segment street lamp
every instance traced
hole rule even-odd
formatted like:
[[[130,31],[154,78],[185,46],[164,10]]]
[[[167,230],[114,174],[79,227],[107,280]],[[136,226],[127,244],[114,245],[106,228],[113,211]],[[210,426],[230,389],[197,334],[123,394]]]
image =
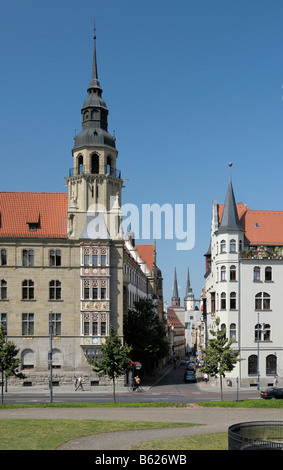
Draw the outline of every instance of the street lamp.
[[[52,404],[53,400],[53,396],[52,379],[52,366],[53,362],[52,357],[52,342],[53,332],[52,315],[52,311],[50,311],[49,314],[49,328],[50,346],[50,351],[48,355],[48,364],[50,368],[50,380],[49,384],[50,392],[50,401]]]

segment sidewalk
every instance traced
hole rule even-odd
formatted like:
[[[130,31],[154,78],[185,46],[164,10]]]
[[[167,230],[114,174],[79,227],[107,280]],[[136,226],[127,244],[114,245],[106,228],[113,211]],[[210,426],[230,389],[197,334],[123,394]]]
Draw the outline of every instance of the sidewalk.
[[[26,393],[30,394],[35,393],[44,393],[49,394],[50,390],[48,385],[34,385],[29,387],[25,387],[22,385],[13,386],[8,384],[7,393]],[[154,376],[146,378],[142,383],[142,387],[144,391],[148,391],[162,379],[166,375],[172,370],[172,365],[168,364],[157,372]],[[90,386],[89,382],[84,382],[83,385],[84,391],[95,394],[113,394],[113,384],[108,385]],[[79,394],[84,392],[79,388],[76,392],[73,385],[60,385],[58,386],[53,386],[52,390],[54,395],[70,393]],[[125,393],[128,389],[128,385],[119,385],[115,384],[115,393]]]

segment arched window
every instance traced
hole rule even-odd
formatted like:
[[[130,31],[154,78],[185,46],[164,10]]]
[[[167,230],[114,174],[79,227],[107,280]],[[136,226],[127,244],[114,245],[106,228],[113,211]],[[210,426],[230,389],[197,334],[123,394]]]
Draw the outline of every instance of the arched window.
[[[221,293],[221,310],[225,310],[226,308],[226,293],[222,292],[224,293]]]
[[[93,154],[91,157],[91,173],[94,174],[99,174],[99,156],[97,154]]]
[[[277,373],[277,357],[273,354],[266,356],[266,375],[276,375]]]
[[[230,242],[230,252],[234,253],[235,251],[236,253],[236,241],[235,239],[231,239]]]
[[[253,280],[256,281],[260,281],[260,268],[259,266],[255,266],[253,271],[254,275]]]
[[[221,266],[221,281],[226,281],[226,268],[225,266]]]
[[[25,249],[22,252],[22,265],[25,266],[33,266],[34,264],[34,250],[30,249],[29,250]]]
[[[111,156],[108,156],[107,158],[107,162],[106,173],[112,175],[112,163]]]
[[[255,295],[255,309],[258,310],[270,310],[270,295],[265,292],[261,292]]]
[[[265,281],[272,281],[272,268],[269,266],[265,268]]]
[[[236,267],[235,265],[231,265],[230,270],[230,281],[236,281]]]
[[[220,245],[220,253],[226,253],[226,242],[225,240],[221,240]]]
[[[23,351],[21,357],[21,365],[22,369],[33,369],[34,367],[34,354],[32,350],[28,349],[27,349]]]
[[[236,340],[236,325],[235,323],[231,323],[230,326],[230,339],[232,339]]]
[[[79,174],[83,173],[84,169],[83,162],[83,157],[81,154],[78,159],[78,174]]]
[[[2,249],[1,252],[1,264],[2,266],[7,265],[7,251],[6,249]]]
[[[6,300],[7,298],[7,280],[6,282],[3,278],[0,282],[0,299],[2,300]]]
[[[61,250],[50,250],[49,253],[49,265],[52,266],[61,266]]]
[[[256,375],[257,373],[257,355],[252,355],[248,357],[248,374],[251,375]]]
[[[220,328],[222,332],[223,330],[225,334],[224,336],[226,339],[226,324],[222,323],[224,324],[221,324]]]
[[[231,310],[235,310],[236,308],[236,292],[231,292],[230,295],[230,308]]]

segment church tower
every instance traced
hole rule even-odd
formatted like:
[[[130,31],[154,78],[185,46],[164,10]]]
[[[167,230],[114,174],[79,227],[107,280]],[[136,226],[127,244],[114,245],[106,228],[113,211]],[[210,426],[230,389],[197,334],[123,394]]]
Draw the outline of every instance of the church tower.
[[[105,102],[102,97],[102,89],[98,79],[96,49],[96,36],[94,28],[94,44],[91,81],[87,90],[88,95],[81,109],[82,121],[82,131],[75,137],[74,146],[72,150],[73,160],[73,167],[66,179],[68,187],[68,239],[79,246],[80,286],[80,324],[81,346],[85,355],[99,355],[99,350],[110,330],[110,324],[114,327],[119,335],[123,337],[123,268],[123,248],[121,202],[121,192],[123,185],[120,171],[115,167],[118,154],[116,147],[116,139],[108,131],[108,110]]]
[[[178,285],[177,280],[176,267],[175,269],[174,280],[173,296],[172,299],[171,297],[172,307],[180,307],[180,298],[178,292]]]
[[[195,310],[195,301],[193,291],[190,282],[190,278],[189,269],[188,267],[187,280],[186,291],[186,295],[184,299],[184,306],[187,311],[191,311]]]
[[[69,176],[66,180],[68,187],[68,237],[72,239],[87,238],[122,239],[121,220],[121,191],[123,184],[120,171],[116,167],[118,152],[116,148],[116,139],[108,131],[108,110],[105,102],[102,97],[102,89],[98,79],[96,49],[96,36],[94,27],[94,49],[91,81],[87,90],[88,95],[81,110],[82,118],[82,130],[75,138],[74,146],[72,151],[73,157],[73,167],[69,172]]]

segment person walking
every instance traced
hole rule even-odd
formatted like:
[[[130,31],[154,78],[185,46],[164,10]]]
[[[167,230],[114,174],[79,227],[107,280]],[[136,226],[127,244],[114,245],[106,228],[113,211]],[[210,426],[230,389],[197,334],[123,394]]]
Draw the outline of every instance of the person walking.
[[[77,378],[78,377],[74,376],[74,386],[75,390],[76,390],[78,382]]]
[[[79,390],[77,389],[81,387],[82,390],[84,390],[82,382],[83,382],[82,376],[80,374],[80,377],[78,379],[77,386],[75,390]]]
[[[273,381],[273,386],[276,387],[278,382],[277,378],[275,375]]]

